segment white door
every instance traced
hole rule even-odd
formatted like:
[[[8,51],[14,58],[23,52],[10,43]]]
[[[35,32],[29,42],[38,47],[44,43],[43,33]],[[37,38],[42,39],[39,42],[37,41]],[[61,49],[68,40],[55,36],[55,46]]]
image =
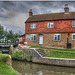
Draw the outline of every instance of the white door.
[[[43,35],[39,35],[39,44],[43,44]]]

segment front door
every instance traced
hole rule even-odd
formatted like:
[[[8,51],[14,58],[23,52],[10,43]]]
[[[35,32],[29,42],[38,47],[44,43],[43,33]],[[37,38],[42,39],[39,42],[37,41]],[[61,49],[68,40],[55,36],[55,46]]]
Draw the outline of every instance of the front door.
[[[42,45],[43,43],[43,35],[39,35],[39,44]]]

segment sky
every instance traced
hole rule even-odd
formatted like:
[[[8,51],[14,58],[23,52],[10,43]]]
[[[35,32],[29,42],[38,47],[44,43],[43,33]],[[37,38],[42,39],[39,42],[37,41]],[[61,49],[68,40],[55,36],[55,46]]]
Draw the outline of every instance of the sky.
[[[23,34],[25,33],[25,23],[24,23],[29,16],[29,10],[32,9],[33,13],[33,15],[41,14],[54,13],[60,12],[64,12],[64,8],[65,4],[68,4],[69,8],[70,13],[71,12],[75,10],[75,1],[0,1],[0,23],[3,27],[4,26],[5,29],[9,30],[13,30],[14,33],[18,33],[20,30],[22,35]]]

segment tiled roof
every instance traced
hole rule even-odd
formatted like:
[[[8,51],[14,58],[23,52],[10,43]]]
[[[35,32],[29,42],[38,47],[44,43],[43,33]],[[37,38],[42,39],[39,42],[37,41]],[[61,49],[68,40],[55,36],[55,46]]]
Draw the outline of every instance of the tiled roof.
[[[34,15],[33,16],[28,18],[26,21],[26,23],[31,22],[46,21],[57,20],[66,20],[75,19],[75,12],[69,12],[69,14],[63,12],[61,13],[56,13],[46,14]]]

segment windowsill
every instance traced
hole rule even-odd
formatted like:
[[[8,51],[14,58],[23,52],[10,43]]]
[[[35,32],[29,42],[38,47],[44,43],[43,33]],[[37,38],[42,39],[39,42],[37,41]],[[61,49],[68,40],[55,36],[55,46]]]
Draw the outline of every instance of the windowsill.
[[[30,28],[33,29],[37,29],[35,28]]]
[[[59,41],[53,40],[57,42],[61,41],[60,39]]]
[[[75,40],[75,39],[71,39],[74,40]]]
[[[31,41],[33,42],[32,39]],[[36,41],[35,39],[34,41]]]

